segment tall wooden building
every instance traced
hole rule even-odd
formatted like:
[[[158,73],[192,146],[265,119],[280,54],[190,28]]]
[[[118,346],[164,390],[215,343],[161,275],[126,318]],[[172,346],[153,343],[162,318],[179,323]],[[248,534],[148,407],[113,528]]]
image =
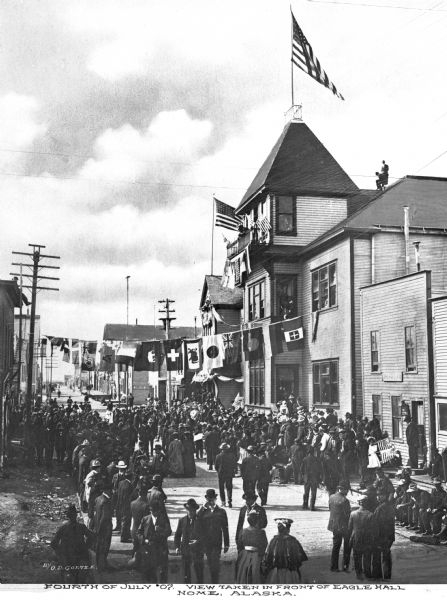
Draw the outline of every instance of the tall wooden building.
[[[406,245],[404,239],[404,206],[409,206],[410,228],[410,243],[419,240],[423,269],[431,269],[433,289],[447,289],[447,276],[443,268],[443,257],[447,249],[447,217],[446,204],[447,180],[422,177],[406,177],[384,191],[360,190],[305,123],[296,119],[289,122],[247,191],[236,211],[248,226],[227,249],[228,259],[236,264],[236,285],[243,290],[243,326],[251,327],[295,316],[303,316],[304,337],[299,350],[244,364],[245,403],[268,409],[291,392],[308,406],[332,407],[343,415],[347,412],[363,413],[360,319],[360,288],[406,274]],[[410,269],[417,270],[412,254]]]

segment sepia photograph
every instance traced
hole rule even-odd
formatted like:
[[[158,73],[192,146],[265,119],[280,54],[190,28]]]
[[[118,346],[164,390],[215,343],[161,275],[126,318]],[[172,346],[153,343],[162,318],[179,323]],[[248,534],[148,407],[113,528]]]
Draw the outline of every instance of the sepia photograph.
[[[139,592],[165,598],[184,595],[289,596],[326,591],[420,592],[447,582],[447,86],[445,82],[447,3],[435,0],[1,0],[0,15],[0,592],[60,594],[67,590]]]

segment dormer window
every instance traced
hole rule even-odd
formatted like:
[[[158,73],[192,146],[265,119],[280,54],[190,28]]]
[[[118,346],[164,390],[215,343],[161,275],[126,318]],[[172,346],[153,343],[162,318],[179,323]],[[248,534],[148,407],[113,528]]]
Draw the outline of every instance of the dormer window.
[[[296,201],[294,197],[290,196],[276,196],[276,233],[280,235],[296,235]]]

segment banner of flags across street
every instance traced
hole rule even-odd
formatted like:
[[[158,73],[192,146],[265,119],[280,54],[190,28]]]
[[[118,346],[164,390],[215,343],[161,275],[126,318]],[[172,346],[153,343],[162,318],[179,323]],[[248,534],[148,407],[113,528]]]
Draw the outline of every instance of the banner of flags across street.
[[[219,370],[220,374],[229,377],[241,377],[240,366],[242,358],[246,361],[254,361],[299,349],[301,340],[305,337],[301,316],[275,323],[237,331],[188,339],[183,338],[137,342],[107,341],[99,342],[49,336],[42,337],[42,346],[47,346],[47,357],[49,352],[48,348],[58,348],[63,354],[63,360],[74,365],[79,365],[82,371],[95,371],[114,372],[115,364],[124,369],[131,365],[134,371],[159,371],[163,362],[166,361],[166,370],[180,372],[187,371],[198,372],[203,370],[208,372]]]

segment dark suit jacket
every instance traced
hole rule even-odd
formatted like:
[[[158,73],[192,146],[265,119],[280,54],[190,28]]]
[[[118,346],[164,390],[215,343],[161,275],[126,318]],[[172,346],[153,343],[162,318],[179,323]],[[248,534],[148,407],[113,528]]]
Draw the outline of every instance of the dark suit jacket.
[[[189,517],[186,515],[179,519],[174,539],[175,547],[180,549],[182,555],[187,556],[192,552],[195,554],[203,554],[203,525],[201,519],[195,517],[191,524]],[[189,542],[196,539],[196,543],[191,546]]]
[[[317,483],[317,484],[321,481],[322,473],[322,469],[320,461],[316,457],[312,455],[308,455],[303,459],[300,470],[303,477],[304,483]]]
[[[230,546],[229,538],[228,521],[226,511],[220,507],[216,506],[213,512],[205,504],[197,511],[197,516],[201,522],[203,529],[203,535],[205,552],[214,549],[220,552],[222,548],[222,537],[225,548]]]
[[[152,514],[143,517],[138,530],[138,537],[140,544],[144,545],[146,540],[148,540],[149,545],[157,546],[166,553],[168,548],[167,539],[172,533],[169,518],[163,512],[157,519],[156,525]]]
[[[329,499],[329,506],[330,514],[328,526],[328,530],[334,533],[339,533],[346,535],[348,531],[348,527],[350,514],[350,502],[344,495],[337,491],[336,493],[331,495]]]
[[[373,516],[371,512],[359,506],[359,509],[352,512],[349,519],[348,530],[352,547],[361,550],[371,548],[373,536]]]
[[[113,512],[111,499],[106,497],[104,494],[102,494],[96,498],[94,524],[95,532],[99,538],[99,536],[105,537],[112,534],[112,516]]]
[[[217,472],[219,477],[224,478],[230,478],[234,476],[237,469],[237,462],[235,457],[232,452],[225,451],[220,453],[216,456],[215,463],[215,468]]]
[[[238,539],[240,532],[243,528],[247,510],[251,510],[254,509],[258,512],[259,516],[259,522],[258,524],[259,528],[264,529],[268,524],[266,512],[264,508],[256,503],[249,509],[247,505],[245,505],[240,509],[235,538],[237,544],[238,543]]]
[[[140,497],[131,502],[132,527],[131,532],[132,538],[135,538],[143,517],[147,515],[149,511],[149,505],[148,500]]]
[[[250,455],[243,459],[241,466],[241,474],[242,478],[251,481],[257,481],[259,477],[260,469],[260,463],[259,459],[255,456]]]

